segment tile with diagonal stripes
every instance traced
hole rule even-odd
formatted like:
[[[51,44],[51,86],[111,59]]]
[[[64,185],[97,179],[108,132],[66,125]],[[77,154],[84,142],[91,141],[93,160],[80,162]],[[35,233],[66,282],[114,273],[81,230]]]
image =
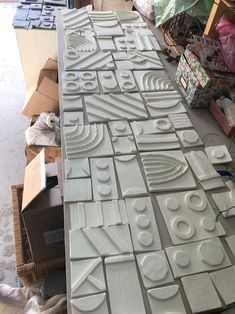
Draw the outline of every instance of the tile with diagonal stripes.
[[[62,13],[62,20],[64,28],[65,29],[75,29],[80,28],[85,29],[89,29],[92,27],[91,22],[89,18],[88,14],[86,10],[81,10],[74,9],[70,10],[63,10]]]

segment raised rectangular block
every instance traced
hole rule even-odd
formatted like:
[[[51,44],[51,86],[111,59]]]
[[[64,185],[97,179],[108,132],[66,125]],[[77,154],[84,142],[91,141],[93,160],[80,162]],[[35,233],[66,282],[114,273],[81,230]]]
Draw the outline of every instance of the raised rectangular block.
[[[73,111],[82,110],[83,108],[82,97],[79,95],[64,95],[60,98],[62,98],[61,105],[62,103],[62,110],[65,112],[69,111]]]
[[[131,122],[131,127],[133,131],[134,135],[156,134],[159,133],[167,133],[175,131],[169,119],[167,118],[159,118],[161,119],[156,119],[141,121],[137,121]]]
[[[98,74],[100,84],[102,88],[104,94],[105,93],[120,92],[120,87],[119,89],[118,83],[114,74],[112,71],[99,71]]]
[[[231,156],[226,146],[224,145],[216,145],[218,146],[214,146],[206,147],[205,149],[207,156],[212,164],[219,164],[230,163],[232,160]]]
[[[108,125],[112,134],[112,136],[123,136],[132,135],[132,132],[129,124],[127,120],[119,120],[117,121],[112,121],[108,122]]]
[[[79,125],[83,125],[84,123],[84,121],[83,112],[79,111],[80,112],[64,112],[63,117],[64,126]]]
[[[134,77],[131,71],[126,69],[122,70],[116,70],[116,74],[118,82],[119,85],[122,92],[129,92],[138,91],[138,87],[136,85]]]

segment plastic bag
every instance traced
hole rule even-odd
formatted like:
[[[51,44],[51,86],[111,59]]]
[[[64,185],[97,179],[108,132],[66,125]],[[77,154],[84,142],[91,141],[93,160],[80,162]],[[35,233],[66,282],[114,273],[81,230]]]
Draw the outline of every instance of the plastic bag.
[[[220,20],[216,28],[216,30],[218,33],[218,38],[220,42],[224,59],[225,62],[230,71],[235,73],[235,25],[228,21],[227,17],[224,14]]]

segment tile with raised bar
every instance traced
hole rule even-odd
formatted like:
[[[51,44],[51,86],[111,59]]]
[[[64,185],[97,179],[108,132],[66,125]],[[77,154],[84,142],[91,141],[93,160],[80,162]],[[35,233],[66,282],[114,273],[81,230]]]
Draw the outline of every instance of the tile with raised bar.
[[[98,71],[98,76],[101,87],[104,93],[120,92],[120,87],[119,89],[118,83],[114,74],[112,71]]]
[[[133,249],[128,224],[122,225],[108,226],[96,228],[88,228],[73,230],[69,230],[70,252],[70,260],[89,258],[103,256],[108,256],[120,254],[133,252]]]
[[[141,52],[137,51],[129,51],[128,54],[131,62],[132,62],[134,70],[135,69],[163,69],[163,65],[156,51]]]
[[[92,200],[91,180],[90,178],[89,178],[81,178],[77,179],[66,179],[64,182],[64,201],[67,202],[89,201]]]
[[[180,148],[180,143],[175,133],[164,133],[160,134],[144,134],[136,135],[135,138],[138,150],[141,151],[166,150],[164,149],[176,149]]]
[[[235,191],[231,190],[227,192],[218,193],[216,194],[212,194],[212,197],[218,209],[222,214],[224,218],[228,218],[234,216],[235,216]]]
[[[112,55],[114,60],[117,61],[122,61],[129,60],[129,54],[128,56],[127,52],[113,52]]]
[[[221,187],[225,187],[223,181],[209,160],[204,152],[200,151],[189,151],[191,152],[185,154],[185,156],[193,171],[195,175],[199,181],[201,185],[204,190],[209,190]]]
[[[82,97],[79,95],[62,95],[61,99],[61,103],[62,109],[64,112],[71,111],[75,111],[82,110],[83,108]]]
[[[96,202],[76,203],[70,204],[70,223],[71,229],[78,229],[90,227],[100,227],[105,226],[127,224],[128,220],[125,202],[124,200],[113,200],[111,201],[100,202]]]
[[[186,112],[186,110],[181,102],[182,100],[181,96],[177,92],[173,90],[174,91],[162,91],[154,92],[142,93],[144,99],[146,103],[147,108],[152,118],[153,117],[162,117],[167,116],[170,114],[182,113]]]
[[[118,51],[138,50],[142,50],[140,45],[139,44],[138,40],[136,36],[134,36],[128,35],[130,36],[125,36],[115,37],[114,40],[116,46]]]
[[[95,71],[70,71],[68,72],[64,72],[62,75],[62,94],[64,95],[68,95],[85,93],[89,94],[91,93],[95,93],[99,92],[99,87],[97,77],[97,75]]]
[[[205,150],[208,158],[212,164],[221,164],[233,162],[230,154],[226,146],[224,145],[218,145],[216,146],[205,147]]]
[[[84,120],[83,113],[82,111],[77,111],[79,112],[73,111],[75,112],[64,112],[63,117],[63,125],[65,126],[78,125],[82,125],[84,124]]]
[[[136,23],[142,23],[144,22],[138,11],[117,11],[116,14],[117,17],[121,24],[122,23],[126,23],[124,24],[131,23],[129,24]]]
[[[91,176],[90,171],[90,167],[88,158],[79,158],[75,159],[65,159],[64,164],[64,170],[65,178],[69,179],[78,178],[90,177]]]
[[[116,70],[116,75],[118,82],[119,85],[122,92],[129,92],[138,91],[138,86],[137,88],[136,83],[134,77],[132,73],[132,71],[128,70]]]
[[[145,253],[136,255],[137,260],[143,283],[144,287],[147,289],[157,287],[174,281],[170,267],[165,254],[164,250],[163,250],[155,252],[147,253]]]
[[[162,248],[160,237],[157,226],[152,205],[151,198],[149,197],[143,197],[141,198],[132,198],[126,199],[127,213],[130,226],[133,245],[135,252],[141,252],[159,250]]]
[[[76,299],[72,299],[70,302],[71,304],[72,314],[83,314],[89,312],[89,314],[109,314],[109,312],[107,304],[106,293],[100,293],[102,294],[97,294],[84,297]]]
[[[216,215],[209,202],[203,190],[196,190],[185,192],[175,193],[160,195],[156,197],[163,217],[167,226],[169,234],[174,245],[189,242],[197,241],[217,236],[225,235],[226,233],[223,227],[219,221],[216,222]]]
[[[226,242],[234,256],[235,258],[235,235],[231,235],[231,236],[225,238]]]
[[[231,304],[235,302],[235,266],[233,265],[234,266],[211,273],[210,274],[212,280],[218,292],[226,305],[227,305]]]
[[[138,93],[125,93],[121,94],[117,94],[101,95],[96,94],[91,96],[85,96],[86,112],[87,110],[88,119],[90,123],[114,120],[126,119],[130,120],[147,118],[147,112],[143,103],[142,96]]]
[[[120,120],[116,121],[112,121],[108,122],[108,125],[113,136],[123,136],[132,135],[132,132],[129,124],[127,120]]]
[[[133,65],[131,61],[129,60],[118,60],[120,61],[115,61],[116,68],[120,70],[131,70],[133,69]]]
[[[201,273],[203,274],[198,274],[181,278],[181,281],[188,301],[191,309],[192,313],[198,313],[206,311],[211,311],[220,308],[222,305],[218,295],[215,289],[208,273]]]
[[[110,305],[112,314],[146,314],[145,308],[141,291],[140,283],[138,277],[135,259],[133,253],[128,255],[123,255],[113,257],[109,257],[105,259],[105,264],[107,281],[107,285],[109,293],[110,301]]]
[[[186,314],[186,312],[179,288],[179,285],[172,285],[170,286],[162,287],[149,290],[148,291],[147,293],[150,304],[151,310],[152,313],[163,314],[175,313]]]
[[[97,201],[111,200],[118,199],[118,193],[116,181],[116,177],[114,168],[113,159],[111,158],[92,158],[90,159],[91,171],[92,180],[93,198],[96,202]]]
[[[181,143],[181,144],[184,148],[200,146],[203,146],[203,143],[201,139],[196,131],[192,129],[188,130],[178,131],[176,133]]]
[[[179,114],[169,114],[168,116],[171,121],[173,125],[176,130],[181,129],[189,128],[193,127],[193,126],[191,121],[186,113],[183,113]]]
[[[65,149],[66,155],[68,159],[87,157],[105,156],[109,156],[114,154],[111,142],[108,131],[107,126],[102,124],[96,124],[90,125],[64,127]]]
[[[211,238],[207,240],[184,244],[176,246],[166,248],[165,250],[173,273],[175,279],[177,278],[197,273],[202,272],[210,271],[219,269],[224,268],[231,265],[230,261],[220,239],[218,238]]]
[[[108,38],[110,37],[105,38],[105,37],[103,38],[98,38],[98,42],[99,46],[102,51],[115,51],[116,49],[116,47],[112,38],[113,37]]]
[[[146,187],[142,175],[137,159],[136,155],[124,155],[126,156],[122,156],[114,157],[114,160],[121,190],[122,196],[125,197],[129,197],[142,195],[146,195],[147,193]]]
[[[112,137],[112,142],[115,154],[126,154],[135,153],[137,150],[135,142],[133,135],[128,135],[130,136],[116,137]]]
[[[142,135],[160,133],[165,133],[174,132],[174,129],[172,125],[170,120],[167,118],[161,118],[157,119],[150,120],[138,121],[130,122],[132,130],[134,134],[135,135]]]
[[[80,297],[86,295],[94,294],[99,293],[106,291],[106,286],[105,282],[103,269],[102,264],[102,259],[103,258],[99,257],[95,259],[89,259],[77,261],[70,261],[71,277],[71,297]]]
[[[147,35],[142,35],[137,32],[136,34],[137,40],[142,51],[152,51],[150,50],[157,51],[161,51],[161,48],[155,36]]]
[[[165,71],[161,70],[150,70],[148,71],[135,71],[133,72],[138,85],[140,90],[143,91],[159,91],[174,90],[174,86],[173,86],[171,81]]]
[[[178,151],[167,151],[157,152],[141,153],[141,158],[144,168],[144,170],[150,192],[168,191],[175,190],[182,190],[196,188],[196,184],[191,171],[183,155],[182,151],[176,150]]]
[[[66,10],[62,10],[62,20],[64,28],[65,29],[75,29],[79,28],[84,29],[88,29],[92,28],[92,24],[91,23],[88,15],[87,10],[83,10],[71,9],[72,10],[64,9]]]
[[[82,52],[97,51],[98,49],[96,41],[94,37],[92,36],[83,36],[79,34],[80,33],[75,30],[70,30],[66,32],[65,41],[67,49],[74,49],[77,51]]]
[[[111,52],[78,52],[75,50],[67,49],[64,55],[64,64],[65,70],[75,71],[78,70],[87,70],[85,71],[94,70],[111,70],[115,68],[115,65],[113,61]]]

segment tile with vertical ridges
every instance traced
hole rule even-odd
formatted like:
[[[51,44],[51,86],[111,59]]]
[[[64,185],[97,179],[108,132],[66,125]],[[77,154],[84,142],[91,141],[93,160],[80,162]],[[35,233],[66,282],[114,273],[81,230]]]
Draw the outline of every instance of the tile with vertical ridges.
[[[127,120],[119,120],[117,121],[112,121],[108,122],[109,127],[111,132],[113,136],[123,136],[132,135],[132,132],[129,124]]]
[[[135,155],[125,155],[127,156],[123,156],[115,157],[114,160],[115,164],[120,185],[121,189],[122,196],[125,197],[135,196],[142,195],[146,195],[147,193],[146,187],[144,182],[140,168],[137,159]]]
[[[142,135],[160,133],[165,133],[174,132],[174,129],[172,125],[170,120],[167,118],[161,118],[157,119],[141,121],[137,121],[131,122],[131,127],[133,131],[134,135]]]
[[[134,77],[131,71],[129,70],[116,70],[116,75],[118,82],[119,85],[122,92],[127,92],[138,91],[138,87],[136,85]]]
[[[100,293],[102,294],[97,294],[80,298],[78,299],[73,299],[71,300],[72,314],[83,314],[89,312],[89,314],[109,314],[108,306],[107,305],[106,293]]]
[[[162,134],[144,134],[136,135],[135,137],[137,146],[139,151],[146,151],[159,150],[172,149],[176,149],[180,148],[180,144],[178,139],[177,137],[174,133]]]
[[[146,35],[142,35],[137,32],[136,36],[140,47],[142,48],[140,49],[144,51],[148,50],[161,51],[161,48],[155,36]]]
[[[71,202],[88,201],[92,200],[91,182],[91,178],[84,178],[80,179],[66,179],[64,183],[64,201],[67,202]]]
[[[89,123],[107,121],[112,120],[129,119],[138,119],[147,118],[147,113],[145,108],[140,93],[124,93],[120,94],[98,95],[98,94],[90,96],[85,96],[85,102]]]
[[[170,79],[166,73],[166,72],[162,70],[156,71],[158,70],[150,70],[148,71],[135,71],[133,72],[138,85],[140,90],[143,91],[159,91],[174,90],[174,88]]]
[[[79,95],[64,95],[60,98],[62,98],[61,102],[62,110],[65,112],[69,111],[73,111],[82,110],[83,108],[82,97]]]
[[[90,177],[90,167],[88,158],[77,158],[75,159],[65,159],[64,164],[64,168],[65,178],[70,178],[68,179],[77,178]]]
[[[179,114],[169,114],[169,118],[171,121],[175,129],[181,129],[193,127],[192,123],[187,114],[186,113],[183,113]]]
[[[104,94],[105,93],[120,92],[120,87],[119,89],[118,83],[114,74],[112,71],[98,71],[98,76],[100,84],[102,88]]]
[[[112,142],[115,153],[116,154],[126,154],[135,153],[137,150],[134,138],[132,135],[128,135],[130,136],[116,137],[112,137]]]
[[[134,70],[135,69],[163,69],[163,65],[156,51],[141,52],[137,51],[129,51],[128,54],[131,62],[132,62]]]
[[[131,198],[126,200],[128,218],[129,220],[134,250],[136,252],[150,251],[159,250],[162,248],[159,234],[150,197],[144,197],[140,198]]]
[[[79,28],[88,29],[92,28],[92,27],[88,14],[86,10],[78,10],[76,9],[68,10],[67,9],[62,11],[62,20],[64,28],[65,29],[74,29]]]
[[[77,112],[73,111],[75,112],[64,112],[63,117],[63,124],[64,126],[77,125],[83,125],[84,123],[83,112]]]
[[[194,130],[184,130],[182,131],[177,131],[176,133],[183,147],[187,148],[188,147],[202,146],[203,144],[203,143],[197,132]]]
[[[68,72],[64,72],[62,75],[62,94],[64,95],[68,95],[85,93],[89,94],[91,93],[95,93],[99,92],[99,88],[98,84],[97,75],[95,71],[70,71]]]
[[[119,225],[115,226],[111,226],[95,228],[87,228],[76,230],[69,230],[70,252],[70,259],[80,259],[96,257],[103,256],[108,256],[120,254],[133,252],[133,249],[128,225]]]

